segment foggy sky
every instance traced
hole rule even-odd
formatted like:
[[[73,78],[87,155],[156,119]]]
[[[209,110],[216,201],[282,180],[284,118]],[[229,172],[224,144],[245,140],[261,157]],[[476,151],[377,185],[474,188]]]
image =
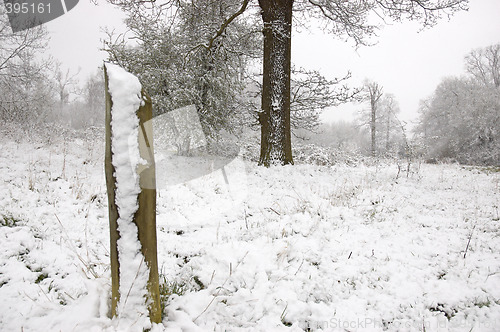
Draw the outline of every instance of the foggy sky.
[[[356,49],[351,42],[345,42],[318,30],[295,32],[292,41],[292,61],[298,66],[310,69],[318,69],[328,78],[341,77],[350,69],[353,76],[350,82],[353,86],[361,84],[365,78],[379,82],[384,88],[384,92],[393,93],[400,104],[402,110],[401,119],[410,121],[416,119],[419,100],[430,96],[443,77],[464,74],[464,57],[470,50],[500,42],[499,0],[471,0],[469,12],[460,12],[448,20],[444,19],[435,27],[421,31],[419,24],[408,22],[384,27],[372,41],[376,45]],[[119,10],[102,1],[100,5],[96,6],[84,0],[67,14],[46,24],[51,36],[49,53],[63,64],[63,68],[70,68],[74,73],[80,68],[80,81],[83,82],[88,75],[95,72],[107,54],[98,50],[102,45],[101,39],[105,37],[101,27],[115,28],[119,31],[125,31],[121,21],[124,16]],[[325,111],[324,118],[328,121],[340,119],[351,119],[355,113],[363,105],[347,105]]]

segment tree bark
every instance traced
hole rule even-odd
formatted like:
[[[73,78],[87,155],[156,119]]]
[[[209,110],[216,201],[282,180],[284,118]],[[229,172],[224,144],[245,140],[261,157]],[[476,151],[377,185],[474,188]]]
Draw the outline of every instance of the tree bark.
[[[273,164],[283,165],[288,164],[293,164],[291,145],[290,112],[290,88],[291,66],[291,33],[293,0],[259,0],[264,27],[263,31],[264,37],[262,104],[262,109],[259,115],[259,122],[261,126],[261,148],[259,165],[269,166]]]
[[[368,96],[370,100],[370,119],[371,141],[371,156],[374,157],[376,156],[376,125],[378,106],[379,101],[383,94],[382,88],[378,83],[374,82],[367,82],[366,85],[368,92]]]
[[[370,122],[371,134],[371,156],[374,157],[376,156],[376,103],[375,103],[372,98],[371,107],[371,118]]]
[[[391,117],[391,113],[388,109],[387,115],[386,132],[386,152],[388,153],[390,149],[390,136],[391,122],[390,115]]]

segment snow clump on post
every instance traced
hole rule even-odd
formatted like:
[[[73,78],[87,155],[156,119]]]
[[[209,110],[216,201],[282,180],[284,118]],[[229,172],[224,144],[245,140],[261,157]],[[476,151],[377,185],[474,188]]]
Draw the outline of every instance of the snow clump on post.
[[[111,64],[106,64],[107,73],[109,78],[109,91],[113,102],[111,112],[111,125],[112,135],[111,140],[112,156],[112,163],[115,169],[116,189],[115,201],[119,216],[117,222],[120,237],[117,242],[118,251],[120,283],[119,285],[120,301],[117,307],[117,312],[119,323],[122,327],[133,325],[139,331],[151,327],[146,300],[149,274],[141,249],[141,244],[138,237],[138,227],[133,221],[138,207],[138,196],[141,190],[137,173],[137,167],[144,162],[140,156],[138,137],[139,129],[139,119],[136,114],[137,109],[144,103],[141,97],[142,86],[137,77],[127,72],[119,66]]]

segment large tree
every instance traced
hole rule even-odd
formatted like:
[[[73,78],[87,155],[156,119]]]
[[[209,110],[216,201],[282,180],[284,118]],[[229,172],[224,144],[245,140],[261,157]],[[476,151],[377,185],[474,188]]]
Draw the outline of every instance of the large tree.
[[[402,137],[401,126],[402,124],[399,119],[397,115],[400,111],[399,105],[394,95],[390,93],[385,93],[380,103],[380,128],[379,132],[381,137],[384,137],[384,141],[383,148],[386,154],[390,154],[393,150],[396,144],[400,142]]]
[[[376,156],[377,146],[376,140],[377,126],[377,117],[379,116],[378,111],[381,97],[383,96],[383,87],[376,82],[371,82],[367,81],[365,84],[367,98],[370,104],[369,115],[369,121],[371,141],[371,148],[370,150],[372,158]]]
[[[262,108],[259,114],[259,122],[261,126],[261,148],[259,164],[268,166],[269,164],[280,163],[286,164],[293,163],[291,144],[290,109],[291,50],[291,38],[293,1],[285,0],[259,0],[263,24],[264,45],[263,64],[262,103]]]
[[[484,48],[480,48],[472,51],[467,55],[465,59],[467,71],[470,74],[478,81],[486,86],[492,86],[490,87],[500,88],[500,44],[495,44]]]
[[[347,36],[359,45],[366,44],[367,39],[373,35],[378,27],[371,19],[374,13],[385,20],[401,21],[405,19],[419,21],[425,26],[433,26],[443,15],[448,16],[459,10],[466,9],[468,0],[359,0],[355,1],[332,0],[257,0],[263,25],[262,30],[264,37],[262,107],[259,117],[261,128],[261,147],[260,164],[264,165],[293,163],[291,147],[290,108],[291,45],[292,18],[295,14],[298,19],[319,18],[324,22],[325,30],[339,37]],[[223,36],[225,29],[239,16],[244,15],[252,0],[241,0],[241,6],[221,24],[207,43],[208,48],[212,46],[215,40]],[[130,11],[146,3],[150,5],[156,1],[107,0]],[[167,7],[185,2],[182,0],[167,0],[156,5]]]

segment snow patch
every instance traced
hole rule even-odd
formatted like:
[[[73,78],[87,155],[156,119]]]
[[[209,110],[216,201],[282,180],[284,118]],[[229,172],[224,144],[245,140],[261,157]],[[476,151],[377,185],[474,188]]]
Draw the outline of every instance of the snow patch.
[[[231,188],[220,171],[160,190],[158,204],[158,260],[166,279],[190,285],[183,295],[172,295],[166,306],[166,318],[162,324],[152,325],[151,331],[305,331],[390,331],[467,331],[496,332],[500,330],[500,221],[498,208],[500,201],[500,173],[453,165],[421,165],[415,173],[397,178],[398,164],[386,163],[323,166],[305,165],[264,168],[245,161],[236,160],[225,167]],[[121,321],[109,319],[109,241],[103,156],[102,135],[81,141],[60,137],[49,144],[28,144],[0,137],[0,244],[0,331],[44,331],[109,332],[134,330]],[[464,254],[470,236],[471,240],[465,259]]]

